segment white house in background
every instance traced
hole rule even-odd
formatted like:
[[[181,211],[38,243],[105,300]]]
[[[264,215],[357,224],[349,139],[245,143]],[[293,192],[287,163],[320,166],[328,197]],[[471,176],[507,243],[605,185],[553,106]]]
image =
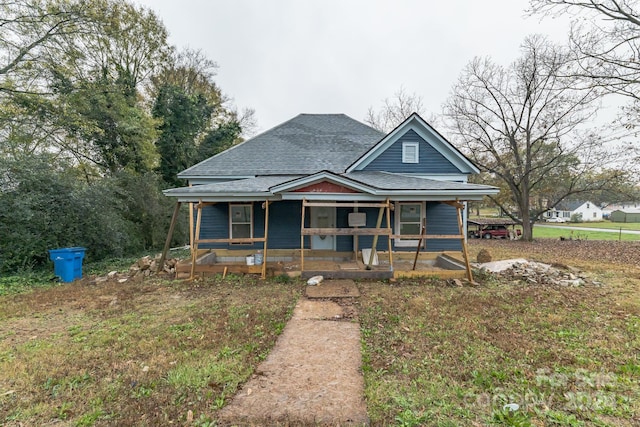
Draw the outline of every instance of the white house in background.
[[[568,222],[573,215],[580,215],[583,222],[584,221],[599,221],[603,220],[603,212],[601,208],[595,204],[588,201],[571,201],[567,202],[563,202],[543,214],[543,219],[547,220],[553,218],[559,218]]]

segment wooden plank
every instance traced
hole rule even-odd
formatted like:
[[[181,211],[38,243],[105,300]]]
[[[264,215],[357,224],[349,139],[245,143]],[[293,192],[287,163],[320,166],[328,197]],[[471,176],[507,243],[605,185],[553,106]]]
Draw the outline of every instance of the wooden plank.
[[[389,263],[390,267],[390,271],[394,271],[393,262],[393,257],[392,242],[390,237],[388,237],[387,241],[388,241]],[[390,216],[390,206],[391,204],[389,199],[387,199],[386,202],[387,206],[386,207],[386,220],[387,228],[391,231]]]
[[[263,237],[261,238],[231,238],[209,239],[197,239],[196,242],[199,243],[230,243],[245,244],[265,242],[265,238]]]
[[[264,245],[263,249],[262,272],[262,279],[266,279],[267,253],[268,248],[267,241],[268,237],[269,215],[269,205],[270,203],[267,199],[265,202],[265,211],[264,234]]]
[[[417,262],[422,244],[422,239],[425,237],[421,237],[417,244],[415,256],[412,268],[412,271],[416,269]],[[421,232],[421,236],[424,236],[426,232],[426,227],[423,226]]]
[[[443,201],[442,203],[455,207],[457,209],[464,209],[464,204],[463,204],[458,201]]]
[[[460,204],[457,208],[457,216],[459,229],[461,236],[461,241],[466,270],[467,272],[467,278],[469,282],[473,283],[473,279],[471,267],[468,254],[466,238],[463,234],[464,232],[464,227],[462,217],[462,210],[464,207],[464,205]]]
[[[368,279],[373,280],[388,279],[393,277],[394,273],[389,270],[310,270],[301,272],[301,277],[307,279],[314,276],[321,275],[326,279]]]
[[[459,239],[465,237],[461,234],[455,235],[430,235],[427,234],[423,235],[391,235],[391,238],[396,239],[411,240],[415,240],[424,239],[427,241],[430,239]]]
[[[458,278],[464,278],[467,273],[463,270],[430,270],[412,270],[406,271],[398,270],[394,271],[394,278],[398,279],[418,277],[436,277],[441,279]]]
[[[361,203],[351,202],[303,202],[303,206],[312,207],[361,207],[382,208],[386,207],[386,203],[365,203],[359,202]]]
[[[182,202],[178,201],[175,206],[167,236],[160,259],[157,266],[157,272],[161,272],[164,268],[164,262],[166,258],[167,253],[169,249],[171,240],[175,229],[175,225],[177,221],[178,216],[181,203]]]
[[[217,202],[202,202],[202,201],[197,204],[197,206],[200,208],[210,206],[217,204]]]
[[[260,274],[261,274],[262,270],[262,266],[258,265],[254,265],[230,264],[215,264],[211,265],[196,265],[195,273],[224,273],[226,268],[227,273]],[[176,266],[176,270],[180,272],[184,271],[184,267],[180,267]]]
[[[366,264],[367,269],[371,268],[377,249],[378,234],[374,234],[371,251],[370,253],[369,260]],[[384,212],[385,206],[380,207],[376,224],[375,229],[380,229],[382,223],[382,219]],[[391,235],[391,229],[389,229],[389,233],[387,235]],[[388,208],[388,202],[387,205]]]
[[[306,235],[391,235],[392,231],[390,228],[306,228],[301,230],[301,234]]]
[[[301,271],[304,271],[304,241],[305,219],[305,215],[306,201],[304,198],[302,202],[301,225],[301,244],[300,248],[301,266]]]
[[[189,280],[193,280],[195,277],[195,273],[196,259],[198,248],[198,242],[200,237],[200,233],[202,220],[202,208],[198,205],[197,211],[197,215],[196,228],[194,236],[194,242],[192,250],[192,259],[191,270]]]
[[[189,245],[191,250],[193,250],[194,238],[194,216],[193,212],[194,206],[193,202],[188,204],[189,208]]]

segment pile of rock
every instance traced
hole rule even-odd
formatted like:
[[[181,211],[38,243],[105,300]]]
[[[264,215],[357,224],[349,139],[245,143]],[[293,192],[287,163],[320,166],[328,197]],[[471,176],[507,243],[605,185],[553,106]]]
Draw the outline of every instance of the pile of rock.
[[[110,271],[106,276],[93,277],[92,282],[96,283],[100,283],[108,281],[115,281],[122,283],[129,281],[131,279],[140,279],[154,275],[162,272],[168,274],[175,275],[176,267],[179,260],[174,258],[166,259],[163,266],[162,270],[158,272],[158,263],[160,259],[160,255],[156,256],[157,257],[146,256],[139,259],[131,266],[127,272]]]
[[[575,268],[554,266],[547,264],[530,261],[522,259],[499,261],[476,265],[480,268],[498,275],[509,280],[524,284],[535,285],[574,287],[583,286],[587,284],[598,286],[602,284],[592,280]]]
[[[179,261],[173,258],[165,259],[162,270],[158,270],[158,263],[160,259],[160,254],[154,258],[147,256],[141,258],[129,268],[129,275],[133,277],[141,274],[145,277],[147,277],[160,272],[164,272],[170,274],[175,274],[176,265]]]

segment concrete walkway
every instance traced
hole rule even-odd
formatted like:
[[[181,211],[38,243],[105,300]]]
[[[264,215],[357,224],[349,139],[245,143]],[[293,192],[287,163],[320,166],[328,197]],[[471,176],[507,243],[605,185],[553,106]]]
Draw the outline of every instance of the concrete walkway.
[[[352,280],[325,281],[319,287],[308,287],[307,297],[299,301],[290,320],[269,356],[258,368],[252,379],[246,383],[229,404],[219,412],[219,421],[233,425],[287,425],[291,424],[330,425],[348,425],[359,426],[369,424],[364,399],[364,383],[361,370],[360,331],[358,321],[353,321],[354,311],[347,305],[347,309],[333,301],[311,299],[316,294],[317,298],[340,297],[357,297],[358,291]]]

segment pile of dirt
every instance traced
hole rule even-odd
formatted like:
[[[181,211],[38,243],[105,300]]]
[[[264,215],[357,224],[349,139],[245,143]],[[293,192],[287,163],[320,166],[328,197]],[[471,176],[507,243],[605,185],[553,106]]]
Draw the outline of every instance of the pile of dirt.
[[[512,282],[529,285],[575,287],[587,285],[600,286],[603,284],[593,280],[576,268],[560,265],[553,265],[530,261],[523,259],[512,259],[479,264],[476,266],[482,270],[495,274]]]

